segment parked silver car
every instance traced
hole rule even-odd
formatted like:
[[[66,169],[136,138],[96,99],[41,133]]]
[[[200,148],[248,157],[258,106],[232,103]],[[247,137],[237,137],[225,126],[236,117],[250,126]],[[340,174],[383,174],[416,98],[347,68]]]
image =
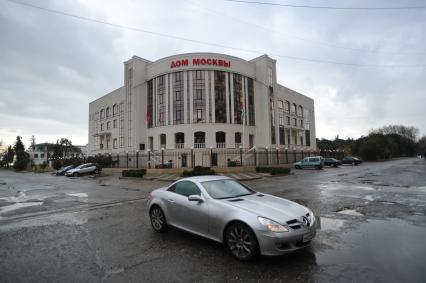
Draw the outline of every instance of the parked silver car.
[[[100,166],[94,163],[88,163],[77,166],[76,168],[66,171],[65,175],[68,176],[72,176],[77,177],[84,174],[99,173],[101,170]]]
[[[168,187],[160,188],[151,192],[148,203],[149,207],[149,215],[153,229],[158,232],[165,232],[169,225],[225,244],[233,256],[240,260],[251,260],[259,254],[266,255],[281,255],[308,246],[316,233],[316,221],[313,212],[306,207],[285,199],[262,193],[256,192],[245,185],[225,176],[199,176],[179,180]]]

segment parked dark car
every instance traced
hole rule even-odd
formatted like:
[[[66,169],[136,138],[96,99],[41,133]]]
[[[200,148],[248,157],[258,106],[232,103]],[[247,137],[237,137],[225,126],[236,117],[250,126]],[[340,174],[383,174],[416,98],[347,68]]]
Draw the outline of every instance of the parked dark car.
[[[339,167],[337,166],[342,165],[342,162],[339,160],[337,160],[333,158],[325,158],[324,161],[324,166],[328,166]]]
[[[347,156],[342,159],[342,164],[347,164],[358,165],[362,163],[362,160],[356,157],[351,156]]]
[[[69,170],[73,169],[75,167],[72,165],[67,166],[63,167],[58,170],[57,170],[55,174],[58,176],[65,175],[65,173]]]

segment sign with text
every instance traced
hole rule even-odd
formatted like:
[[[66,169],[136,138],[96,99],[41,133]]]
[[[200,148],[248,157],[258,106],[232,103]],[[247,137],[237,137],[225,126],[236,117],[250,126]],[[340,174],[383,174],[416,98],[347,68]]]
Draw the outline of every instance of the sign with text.
[[[231,68],[231,62],[228,60],[217,59],[209,58],[193,58],[192,60],[186,59],[180,59],[172,61],[169,68],[185,67],[189,66],[190,62],[193,66],[206,66],[204,65],[211,66],[215,66]]]

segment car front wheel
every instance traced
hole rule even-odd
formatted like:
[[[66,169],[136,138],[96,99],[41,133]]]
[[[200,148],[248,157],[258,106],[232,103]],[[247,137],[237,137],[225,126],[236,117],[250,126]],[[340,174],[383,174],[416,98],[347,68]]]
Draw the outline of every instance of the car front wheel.
[[[250,228],[246,225],[242,223],[235,223],[228,227],[226,231],[225,241],[228,248],[232,255],[237,259],[243,261],[248,261],[254,259],[259,253],[259,248],[256,236]]]
[[[164,232],[168,229],[167,224],[165,216],[162,210],[159,206],[156,205],[152,207],[150,211],[150,216],[151,224],[153,228],[156,232]]]
[[[79,173],[75,172],[74,174],[73,172],[73,177],[78,177],[79,175]]]

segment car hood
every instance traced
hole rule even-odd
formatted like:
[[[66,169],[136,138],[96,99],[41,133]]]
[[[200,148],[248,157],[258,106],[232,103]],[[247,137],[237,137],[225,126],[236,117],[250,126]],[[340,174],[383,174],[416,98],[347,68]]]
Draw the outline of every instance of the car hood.
[[[251,195],[237,198],[229,200],[225,200],[228,204],[241,209],[266,218],[273,220],[282,224],[286,224],[286,222],[295,219],[299,219],[308,212],[306,208],[294,202],[284,199],[272,196],[267,194],[262,194],[259,193]]]
[[[299,162],[295,162],[294,165],[300,165],[301,163],[301,161],[297,161]]]

